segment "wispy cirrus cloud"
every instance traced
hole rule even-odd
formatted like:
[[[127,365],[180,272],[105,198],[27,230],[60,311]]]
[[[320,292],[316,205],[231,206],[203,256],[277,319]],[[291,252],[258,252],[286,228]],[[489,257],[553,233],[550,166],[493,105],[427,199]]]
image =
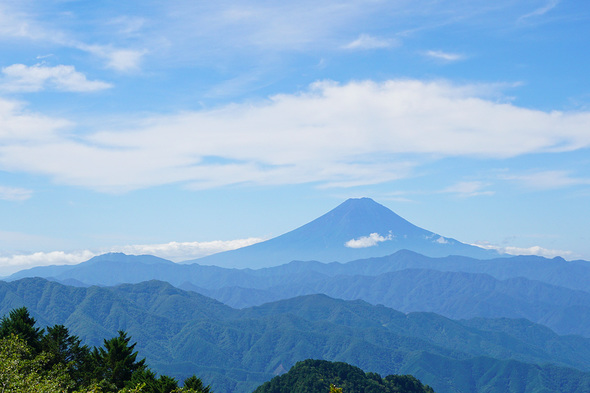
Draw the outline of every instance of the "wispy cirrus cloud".
[[[520,185],[533,189],[557,189],[580,185],[590,185],[590,178],[584,178],[572,176],[572,172],[563,170],[547,170],[522,174],[501,176],[503,179],[517,182]]]
[[[397,40],[392,39],[388,39],[376,37],[366,34],[362,34],[354,40],[343,46],[344,49],[355,50],[363,50],[380,49],[392,47],[398,45]]]
[[[431,58],[447,62],[453,62],[463,60],[467,57],[464,54],[446,52],[438,50],[429,50],[422,53],[424,54],[424,55]]]
[[[27,66],[23,64],[13,64],[13,65],[2,68],[3,77],[0,81],[0,90],[32,92],[40,91],[46,89],[53,89],[61,91],[76,92],[89,92],[107,89],[113,86],[105,82],[88,80],[84,74],[79,72],[72,66],[60,65],[51,67],[39,64],[32,66]]]
[[[544,112],[486,99],[490,89],[486,86],[458,85],[443,81],[391,80],[384,82],[365,81],[342,84],[326,81],[313,84],[309,89],[293,94],[276,95],[255,103],[225,105],[215,109],[149,116],[123,123],[109,122],[111,128],[86,132],[83,137],[72,138],[56,129],[60,121],[29,113],[7,101],[0,102],[0,140],[14,138],[11,143],[0,144],[0,168],[47,175],[59,182],[110,192],[117,192],[179,182],[193,188],[210,188],[233,184],[295,184],[315,182],[319,186],[346,187],[384,182],[411,176],[415,168],[433,156],[500,159],[532,153],[564,152],[590,147],[590,112]],[[482,184],[469,183],[461,185],[463,193],[476,192]],[[28,133],[19,132],[29,123],[37,125]],[[33,139],[40,132],[45,138]]]
[[[16,187],[0,186],[0,200],[13,201],[23,201],[31,198],[33,194],[32,190]]]
[[[23,39],[35,42],[45,42],[57,47],[75,49],[89,53],[106,61],[106,67],[121,71],[133,71],[138,70],[144,55],[148,53],[144,48],[140,49],[122,46],[111,43],[94,43],[90,44],[77,38],[75,34],[50,23],[46,20],[40,21],[31,10],[32,4],[21,4],[17,3],[0,5],[0,38],[11,39]],[[140,28],[142,23],[140,18],[120,18],[116,23],[128,26],[120,30],[121,34],[127,34]]]
[[[135,49],[123,49],[114,47],[111,45],[89,45],[77,42],[72,44],[77,48],[93,54],[106,61],[106,67],[113,69],[117,71],[128,72],[139,70],[144,56],[149,52],[144,49],[139,50]]]
[[[559,4],[561,0],[548,0],[544,5],[532,11],[531,12],[521,16],[518,20],[523,21],[530,18],[542,16],[553,9]]]
[[[461,197],[470,197],[486,195],[492,195],[495,193],[490,190],[485,189],[492,184],[486,182],[478,181],[465,181],[463,182],[459,182],[448,187],[447,187],[439,192],[444,193],[448,193],[455,194]]]

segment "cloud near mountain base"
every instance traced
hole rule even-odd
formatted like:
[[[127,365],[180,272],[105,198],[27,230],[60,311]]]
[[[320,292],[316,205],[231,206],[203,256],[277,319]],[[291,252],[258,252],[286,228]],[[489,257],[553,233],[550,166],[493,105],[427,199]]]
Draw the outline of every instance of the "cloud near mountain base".
[[[67,252],[62,251],[40,252],[29,254],[19,254],[4,256],[0,256],[0,275],[8,275],[21,270],[37,266],[62,265],[74,265],[88,260],[95,256],[110,252],[122,252],[127,254],[140,255],[147,254],[177,262],[203,257],[214,253],[236,249],[257,243],[263,240],[259,238],[248,238],[225,241],[220,240],[203,242],[174,242],[158,244],[115,246],[107,249],[95,250],[82,250]]]

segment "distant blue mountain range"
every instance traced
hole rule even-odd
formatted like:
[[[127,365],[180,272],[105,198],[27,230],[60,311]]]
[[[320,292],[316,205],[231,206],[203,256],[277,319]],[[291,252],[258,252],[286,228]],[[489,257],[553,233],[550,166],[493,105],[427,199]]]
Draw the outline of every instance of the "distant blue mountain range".
[[[0,307],[4,313],[15,307],[28,306],[46,323],[63,323],[92,343],[124,328],[147,344],[143,349],[160,372],[179,377],[197,372],[213,381],[221,392],[245,392],[295,361],[310,357],[342,360],[383,373],[401,372],[414,374],[435,387],[436,392],[590,392],[590,262],[528,256],[502,256],[417,227],[369,198],[350,199],[318,219],[279,237],[244,248],[180,264],[149,255],[102,254],[78,265],[46,266],[16,272],[0,285]],[[29,277],[43,277],[55,283]]]
[[[466,244],[451,238],[447,238],[414,225],[384,206],[369,198],[359,198],[347,200],[326,214],[292,231],[266,241],[238,249],[224,252],[185,262],[226,267],[247,268],[258,268],[276,266],[296,260],[312,260],[324,262],[346,262],[358,259],[390,255],[399,250],[406,249],[431,257],[442,257],[452,255],[459,255],[482,259],[490,259],[500,256],[497,252]]]

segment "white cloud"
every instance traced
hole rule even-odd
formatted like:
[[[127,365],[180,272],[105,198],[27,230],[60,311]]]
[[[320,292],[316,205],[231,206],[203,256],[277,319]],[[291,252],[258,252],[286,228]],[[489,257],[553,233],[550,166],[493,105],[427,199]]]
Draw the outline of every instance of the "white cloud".
[[[44,252],[38,252],[30,254],[17,254],[6,256],[0,256],[0,274],[8,275],[17,271],[37,266],[62,265],[69,265],[81,263],[95,256],[110,252],[122,252],[127,254],[140,255],[147,254],[178,262],[197,258],[224,251],[232,250],[254,244],[264,240],[259,238],[248,238],[225,241],[191,242],[173,242],[161,244],[115,246],[107,249],[95,250],[81,250],[69,252],[60,251]]]
[[[83,250],[85,251],[70,252],[70,253],[61,251],[45,252],[38,252],[31,254],[19,254],[8,256],[4,256],[0,257],[0,274],[8,275],[21,270],[38,266],[59,265],[65,265],[76,264],[87,260],[97,255],[89,250]]]
[[[483,190],[491,184],[489,183],[478,181],[466,181],[464,182],[459,182],[444,189],[439,192],[444,193],[449,193],[456,194],[461,197],[469,197],[487,195],[493,195],[495,192],[487,190]]]
[[[471,245],[480,247],[486,249],[495,250],[502,254],[519,255],[535,255],[549,258],[558,257],[568,258],[569,259],[577,257],[572,251],[559,250],[553,249],[549,249],[538,246],[525,247],[507,246],[499,246],[487,243],[488,242],[479,242]]]
[[[84,74],[77,72],[73,66],[60,65],[52,67],[44,66],[39,64],[32,66],[27,66],[23,64],[14,64],[10,66],[2,68],[3,80],[0,80],[0,89],[15,91],[19,91],[34,92],[50,88],[63,91],[76,92],[88,92],[112,88],[111,84],[100,81],[89,81]]]
[[[347,83],[319,82],[299,93],[276,95],[263,102],[228,105],[214,109],[173,114],[147,116],[116,125],[116,121],[108,121],[112,128],[99,131],[85,130],[84,136],[72,138],[58,131],[68,123],[23,112],[16,104],[0,100],[0,140],[15,138],[12,142],[0,145],[0,168],[49,175],[59,182],[111,192],[119,192],[158,185],[181,182],[195,188],[209,188],[232,184],[291,184],[315,182],[319,186],[345,187],[380,183],[411,176],[415,167],[435,157],[507,158],[532,153],[564,152],[590,147],[590,112],[542,112],[482,98],[490,92],[489,86],[456,85],[443,81],[391,80],[380,83],[368,81]],[[460,185],[464,191],[480,192],[475,182]]]
[[[556,189],[580,185],[590,185],[590,178],[582,178],[572,177],[570,171],[554,170],[549,171],[543,171],[519,175],[509,175],[503,176],[503,179],[514,181],[523,186],[534,189]]]
[[[342,47],[345,49],[379,49],[391,47],[397,45],[397,41],[392,39],[385,39],[376,37],[366,34],[361,34],[358,38]]]
[[[34,191],[26,189],[21,188],[11,187],[0,186],[0,200],[13,201],[23,201],[29,199],[32,195]]]
[[[135,36],[139,34],[146,23],[146,19],[141,17],[120,16],[115,18],[108,21],[107,24],[115,27],[116,30],[121,34]]]
[[[344,246],[351,248],[362,248],[373,247],[378,245],[378,243],[388,241],[393,239],[393,235],[391,233],[386,236],[382,236],[377,233],[372,233],[368,236],[364,236],[356,239],[352,239],[346,242]]]
[[[529,13],[524,15],[519,18],[519,22],[529,18],[541,16],[545,14],[557,6],[560,2],[560,0],[548,0],[545,5],[536,9]]]
[[[425,52],[424,51],[424,55],[438,60],[442,60],[448,62],[452,62],[462,60],[466,57],[465,56],[461,54],[445,52],[441,51],[430,50]]]
[[[82,43],[75,43],[74,46],[82,50],[86,51],[106,60],[106,66],[117,71],[121,71],[126,72],[139,70],[143,57],[148,53],[147,50],[125,49],[115,48],[109,45],[89,45]]]
[[[28,13],[18,9],[19,2],[8,4],[7,2],[3,2],[0,6],[0,38],[22,38],[36,40],[55,39],[60,37],[56,32],[49,32],[44,30],[37,21],[34,20]]]
[[[0,98],[0,146],[7,147],[11,146],[39,144],[54,142],[62,140],[58,135],[60,131],[70,127],[72,123],[64,119],[53,118],[34,113],[28,112],[23,104],[19,102],[7,100]],[[3,159],[0,152],[0,160]]]
[[[128,254],[147,254],[156,256],[174,261],[181,261],[198,258],[212,254],[244,247],[263,241],[263,239],[257,238],[240,239],[225,241],[220,240],[204,242],[173,242],[161,244],[141,245],[134,245],[115,247],[110,250],[112,252],[122,252]]]
[[[64,48],[74,48],[94,55],[105,60],[107,67],[119,71],[133,71],[138,70],[143,56],[148,52],[144,49],[123,48],[113,44],[91,44],[78,40],[75,35],[62,29],[59,25],[52,26],[48,21],[42,21],[37,19],[29,7],[34,8],[34,5],[15,2],[11,4],[0,4],[0,39],[5,38],[13,39],[14,38],[46,43]],[[139,30],[144,22],[142,18],[120,18],[109,21],[105,21],[105,25],[120,25],[119,34],[127,36]]]

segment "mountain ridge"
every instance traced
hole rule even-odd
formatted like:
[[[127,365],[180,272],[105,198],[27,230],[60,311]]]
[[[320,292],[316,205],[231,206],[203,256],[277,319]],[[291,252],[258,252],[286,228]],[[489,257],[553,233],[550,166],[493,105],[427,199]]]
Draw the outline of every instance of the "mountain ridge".
[[[208,383],[214,383],[214,392],[246,393],[270,378],[278,367],[288,368],[300,360],[314,358],[346,362],[382,374],[412,374],[435,389],[437,393],[456,393],[455,387],[460,386],[460,392],[506,392],[490,380],[489,370],[495,370],[494,379],[523,383],[522,393],[549,386],[544,392],[559,392],[555,387],[554,372],[567,384],[586,386],[590,378],[590,339],[574,336],[560,336],[548,329],[528,321],[504,319],[453,320],[433,313],[404,313],[382,306],[374,306],[361,300],[349,301],[334,299],[325,295],[309,295],[241,310],[233,309],[205,296],[181,290],[161,281],[105,287],[73,288],[38,278],[30,278],[11,282],[0,282],[0,313],[5,314],[12,308],[26,306],[41,324],[64,324],[87,344],[100,345],[103,338],[116,335],[118,329],[126,330],[137,343],[137,348],[156,372],[180,378],[197,373]],[[536,376],[530,380],[513,379],[510,369]]]

